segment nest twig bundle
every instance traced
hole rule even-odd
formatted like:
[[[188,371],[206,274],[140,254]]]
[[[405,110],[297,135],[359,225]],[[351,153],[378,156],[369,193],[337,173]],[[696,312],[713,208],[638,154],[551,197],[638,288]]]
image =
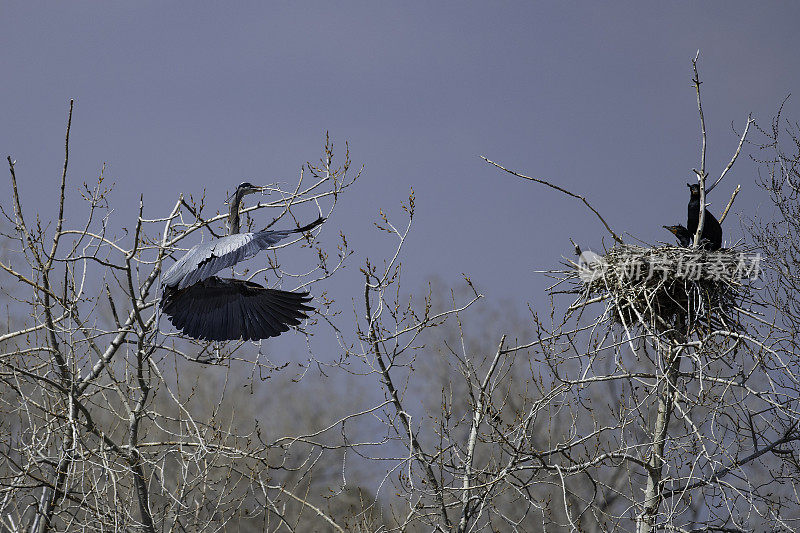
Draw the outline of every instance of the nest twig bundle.
[[[572,313],[596,302],[605,302],[608,307],[607,317],[617,323],[654,332],[663,332],[671,330],[724,329],[730,331],[740,331],[738,316],[741,303],[747,296],[747,280],[758,274],[758,258],[739,248],[708,251],[673,246],[643,247],[627,244],[619,244],[602,256],[587,251],[580,255],[579,263],[568,262],[569,269],[552,272],[559,280],[551,289],[568,281],[572,286],[564,292],[579,295],[569,309]]]

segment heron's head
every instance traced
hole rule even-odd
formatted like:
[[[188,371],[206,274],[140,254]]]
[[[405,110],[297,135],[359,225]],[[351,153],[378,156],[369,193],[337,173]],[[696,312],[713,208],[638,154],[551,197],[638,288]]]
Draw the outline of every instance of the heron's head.
[[[691,198],[698,198],[700,194],[700,185],[696,183],[694,184],[687,183],[687,188],[688,186],[690,190],[690,194]]]
[[[267,187],[261,186],[257,186],[252,184],[248,182],[242,182],[236,189],[226,200],[227,203],[231,203],[235,198],[237,203],[246,195],[258,192],[262,192]]]
[[[242,196],[245,195],[263,191],[266,188],[262,186],[257,186],[252,184],[248,182],[242,182],[237,188],[237,193]]]

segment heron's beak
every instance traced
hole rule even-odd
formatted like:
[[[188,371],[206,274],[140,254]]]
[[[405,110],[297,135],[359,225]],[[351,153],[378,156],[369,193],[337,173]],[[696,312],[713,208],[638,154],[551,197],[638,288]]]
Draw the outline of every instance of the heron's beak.
[[[247,189],[246,194],[251,194],[259,192],[262,193],[266,190],[266,186],[254,186],[248,190]]]

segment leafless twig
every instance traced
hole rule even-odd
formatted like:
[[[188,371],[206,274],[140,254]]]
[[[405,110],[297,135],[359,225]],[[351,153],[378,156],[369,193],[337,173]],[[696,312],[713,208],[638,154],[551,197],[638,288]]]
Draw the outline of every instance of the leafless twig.
[[[559,191],[569,196],[580,200],[597,216],[604,226],[612,236],[616,242],[621,243],[623,242],[619,236],[612,230],[605,220],[594,207],[592,207],[584,197],[573,193],[563,188],[541,179],[530,177],[508,169],[499,164],[494,162],[483,156],[480,157],[486,161],[486,162],[498,168],[515,176],[542,184]]]

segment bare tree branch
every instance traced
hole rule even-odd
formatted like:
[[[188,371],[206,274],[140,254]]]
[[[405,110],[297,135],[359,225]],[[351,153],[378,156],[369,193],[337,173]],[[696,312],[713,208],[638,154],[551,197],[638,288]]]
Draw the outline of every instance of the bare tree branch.
[[[741,149],[745,141],[750,125],[754,122],[751,115],[749,115],[745,127],[735,151],[730,161],[725,168],[718,179],[708,188],[706,192],[709,193],[720,183],[727,173],[732,167],[736,161],[741,151]]]
[[[502,170],[518,177],[539,183],[545,185],[561,192],[567,195],[580,200],[597,216],[607,230],[612,236],[616,242],[621,243],[623,242],[619,236],[613,231],[604,219],[595,208],[593,208],[583,196],[575,194],[564,189],[563,188],[540,179],[527,176],[506,168],[499,164],[494,162],[483,156],[480,157],[486,161],[486,162]]]
[[[740,190],[741,185],[737,185],[736,189],[733,192],[730,199],[723,212],[719,219],[720,225],[724,221],[734,201]]]

